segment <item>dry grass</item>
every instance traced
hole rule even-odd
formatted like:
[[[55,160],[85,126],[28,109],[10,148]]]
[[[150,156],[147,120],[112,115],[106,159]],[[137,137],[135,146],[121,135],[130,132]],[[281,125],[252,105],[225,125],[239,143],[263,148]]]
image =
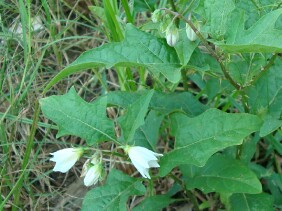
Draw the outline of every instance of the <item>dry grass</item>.
[[[47,120],[40,113],[38,126],[33,139],[33,146],[28,159],[28,167],[25,172],[23,168],[24,157],[27,152],[27,144],[31,133],[36,103],[39,98],[45,85],[53,77],[65,66],[69,64],[84,51],[100,45],[107,41],[97,18],[93,17],[87,6],[93,5],[92,1],[47,1],[50,18],[48,21],[48,14],[44,8],[43,1],[37,1],[22,9],[19,1],[5,1],[0,3],[1,24],[0,37],[1,41],[0,48],[0,65],[1,69],[0,80],[1,89],[0,98],[0,148],[1,166],[0,181],[1,203],[8,198],[5,204],[5,210],[58,210],[78,210],[86,190],[79,178],[82,162],[66,174],[52,173],[53,163],[49,162],[49,153],[65,147],[74,146],[84,142],[76,137],[67,137],[56,139],[56,127]],[[101,84],[91,71],[73,75],[52,88],[47,95],[65,93],[73,84],[84,99],[89,101],[101,94]],[[22,174],[24,183],[19,194],[19,207],[14,204],[15,192],[9,196]],[[22,23],[27,23],[35,19],[39,20],[40,28],[34,31],[28,24],[23,26]],[[25,26],[26,36],[22,35]],[[26,18],[22,13],[26,12]]]

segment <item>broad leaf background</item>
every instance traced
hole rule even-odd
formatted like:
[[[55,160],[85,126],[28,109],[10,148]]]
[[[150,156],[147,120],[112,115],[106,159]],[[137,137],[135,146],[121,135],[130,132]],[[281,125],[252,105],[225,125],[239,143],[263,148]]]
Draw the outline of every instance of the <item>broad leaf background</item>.
[[[261,125],[261,121],[257,116],[248,114],[228,114],[216,109],[210,109],[195,118],[190,118],[182,114],[176,114],[172,116],[172,132],[175,137],[175,148],[170,152],[164,155],[161,160],[160,176],[164,176],[173,168],[181,164],[191,164],[199,166],[203,166],[210,157],[212,155],[216,152],[230,146],[241,144],[244,138],[259,129]]]

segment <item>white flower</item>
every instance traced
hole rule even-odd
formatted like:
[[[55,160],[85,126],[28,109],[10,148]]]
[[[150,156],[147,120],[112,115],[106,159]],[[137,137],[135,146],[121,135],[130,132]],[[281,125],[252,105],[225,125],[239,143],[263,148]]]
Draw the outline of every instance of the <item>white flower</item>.
[[[143,177],[146,178],[151,179],[149,173],[149,168],[156,167],[160,167],[158,163],[157,162],[158,158],[156,158],[164,155],[160,154],[159,154],[147,149],[143,147],[137,146],[125,146],[124,150],[129,156],[133,164]]]
[[[85,186],[90,186],[96,184],[99,180],[102,175],[102,166],[100,163],[98,164],[88,167],[85,175],[84,182]]]
[[[186,23],[186,34],[189,40],[193,42],[194,41],[197,39],[197,36],[193,29],[189,26],[190,25]]]
[[[54,171],[58,171],[64,173],[68,171],[76,162],[81,156],[83,153],[83,149],[81,148],[65,148],[67,149],[63,149],[50,154],[54,156],[49,160],[56,162],[55,166],[53,170]]]
[[[179,38],[179,34],[178,30],[176,26],[173,25],[175,24],[171,24],[167,27],[166,32],[166,40],[168,45],[172,47],[175,46]]]

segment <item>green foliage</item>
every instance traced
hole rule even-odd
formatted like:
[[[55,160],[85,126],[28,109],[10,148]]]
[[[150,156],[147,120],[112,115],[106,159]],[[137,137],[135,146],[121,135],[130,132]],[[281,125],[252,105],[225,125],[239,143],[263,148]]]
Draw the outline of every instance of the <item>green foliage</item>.
[[[106,117],[105,111],[107,103],[106,98],[100,100],[93,103],[88,103],[86,102],[78,96],[74,88],[71,88],[67,94],[60,96],[53,96],[46,98],[41,99],[40,102],[41,108],[45,116],[52,120],[57,124],[59,128],[57,138],[65,135],[74,135],[85,139],[88,144],[92,145],[98,142],[109,140],[115,140],[114,135],[114,125],[112,121]]]
[[[202,167],[197,167],[192,165],[186,166],[188,165],[181,166],[180,168],[185,177],[185,182],[188,189],[197,188],[206,193],[212,192],[227,193],[248,193],[253,194],[260,193],[262,190],[261,184],[254,173],[245,165],[241,162],[235,159],[224,156],[218,154],[211,157],[206,164]]]
[[[166,93],[155,91],[149,105],[150,109],[159,111],[164,114],[167,114],[178,111],[179,112],[183,112],[189,116],[197,116],[203,112],[208,108],[204,104],[200,103],[192,94],[188,92],[174,93]],[[144,93],[148,92],[144,90],[139,92],[131,93],[133,92],[121,92],[119,91],[107,93],[107,100],[109,105],[113,105],[122,107],[126,108],[140,97]]]
[[[210,109],[195,118],[190,118],[182,114],[176,114],[172,116],[172,133],[175,137],[175,146],[172,151],[164,155],[161,161],[160,175],[164,176],[173,168],[182,164],[192,164],[198,166],[203,166],[210,157],[215,153],[227,147],[241,144],[244,138],[253,132],[258,131],[261,125],[261,121],[257,116],[248,114],[228,114],[216,109]]]
[[[157,210],[189,198],[197,211],[199,200],[202,208],[220,209],[224,206],[230,210],[272,210],[274,206],[282,206],[279,201],[282,191],[280,157],[282,150],[281,140],[282,112],[282,61],[280,52],[282,52],[282,10],[280,1],[207,0],[187,1],[161,1],[135,1],[132,7],[124,0],[122,2],[124,12],[120,12],[116,1],[104,0],[103,7],[95,6],[90,7],[92,13],[104,23],[106,35],[111,42],[84,52],[72,63],[66,67],[53,78],[44,89],[44,94],[55,84],[71,74],[87,69],[99,68],[106,69],[115,68],[120,89],[130,91],[107,91],[91,103],[87,103],[79,97],[73,87],[66,95],[46,97],[40,100],[40,105],[45,116],[57,124],[58,128],[57,138],[64,135],[74,135],[85,139],[88,147],[95,144],[95,150],[110,158],[111,163],[106,184],[89,191],[84,199],[83,210],[126,210],[129,198],[132,203],[130,209],[137,210],[151,209]],[[141,168],[149,171],[150,167],[158,167],[157,160],[150,151],[143,151],[136,147],[135,155],[129,154],[130,147],[124,145],[144,147],[161,154],[159,172],[151,171],[152,179],[142,181],[111,168],[125,168],[122,160],[120,166],[112,164],[118,155],[125,160],[128,153],[132,163],[142,175]],[[161,10],[157,21],[146,20],[140,30],[133,24],[137,19],[136,12],[152,11],[165,6],[173,9]],[[169,46],[163,38],[172,23],[180,37],[174,48]],[[184,26],[187,22],[193,30],[195,22],[197,38],[190,42]],[[168,187],[163,191],[156,188],[158,180],[159,184],[172,181],[172,188],[168,191]],[[105,149],[97,144],[106,141],[114,142],[110,149]],[[94,71],[98,79],[104,83],[109,82],[103,71],[103,79]],[[136,204],[134,196],[142,196],[142,202]],[[130,23],[121,23],[124,14]],[[125,89],[127,83],[131,83],[131,89]],[[105,112],[110,108],[114,115]],[[209,201],[201,195],[208,194]],[[179,201],[171,196],[182,197]],[[272,197],[263,191],[277,196]],[[133,172],[125,170],[129,175]],[[182,14],[177,14],[178,9]]]
[[[261,194],[233,194],[229,199],[230,206],[229,210],[234,211],[246,210],[247,211],[258,211],[273,210],[272,204],[273,204],[273,197],[267,194],[263,193]]]
[[[163,39],[160,39],[139,30],[129,23],[126,28],[125,39],[123,42],[106,44],[100,47],[85,52],[70,65],[63,70],[49,82],[44,91],[46,91],[53,85],[69,75],[82,70],[85,69],[97,67],[103,67],[110,68],[113,66],[124,66],[147,67],[156,78],[161,73],[169,80],[175,83],[180,80],[180,66],[175,50],[167,45]]]
[[[119,118],[119,123],[121,127],[122,131],[122,135],[125,143],[132,144],[133,139],[135,132],[140,126],[144,124],[144,118],[146,114],[148,109],[149,103],[153,95],[153,90],[151,90],[151,91],[139,97],[134,103],[130,104],[127,108],[126,114]]]
[[[217,43],[221,48],[228,52],[244,53],[247,52],[262,52],[266,53],[277,52],[281,52],[282,48],[281,39],[282,41],[282,30],[278,30],[275,28],[275,24],[282,12],[282,8],[273,11],[260,18],[253,26],[246,30],[244,26],[245,21],[244,12],[239,10],[235,10],[230,16],[228,23],[230,24],[227,26],[229,29],[225,36],[226,42],[223,44]]]
[[[173,199],[166,195],[156,195],[154,196],[148,197],[139,204],[132,210],[135,211],[141,211],[150,209],[151,210],[162,210],[160,209],[164,208],[175,201],[175,199]]]
[[[280,120],[282,110],[281,106],[282,100],[282,91],[281,93],[282,81],[281,73],[282,67],[282,63],[281,59],[275,61],[275,62],[269,70],[269,71],[264,74],[255,82],[253,86],[252,86],[247,89],[247,93],[249,97],[249,104],[252,112],[261,115],[265,120],[263,125],[260,131],[260,136],[265,136],[272,132],[282,125]]]
[[[112,169],[108,177],[105,185],[94,189],[90,190],[85,197],[82,208],[82,211],[87,211],[98,210],[96,211],[105,210],[115,210],[126,211],[126,203],[129,196],[136,195],[143,195],[146,190],[145,188],[139,180],[128,176],[121,172],[114,169]]]

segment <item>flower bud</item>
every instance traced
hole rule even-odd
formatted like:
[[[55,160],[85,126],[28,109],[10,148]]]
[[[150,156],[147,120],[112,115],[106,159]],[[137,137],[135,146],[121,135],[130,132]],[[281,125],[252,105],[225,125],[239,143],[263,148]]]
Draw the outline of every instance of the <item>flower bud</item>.
[[[84,177],[84,185],[86,186],[90,186],[94,185],[102,178],[103,172],[103,168],[101,160],[102,159],[98,157],[98,154],[95,154],[92,158],[87,160],[84,164],[82,170],[81,177]]]
[[[189,40],[193,42],[194,41],[197,39],[197,36],[193,29],[191,28],[189,24],[186,23],[186,34]]]
[[[151,18],[153,23],[156,23],[160,21],[161,19],[162,14],[162,10],[158,9],[156,10],[152,13],[152,17]]]
[[[172,47],[174,47],[176,44],[179,38],[179,33],[177,27],[173,24],[172,24],[168,26],[166,30],[166,40],[168,45]]]

